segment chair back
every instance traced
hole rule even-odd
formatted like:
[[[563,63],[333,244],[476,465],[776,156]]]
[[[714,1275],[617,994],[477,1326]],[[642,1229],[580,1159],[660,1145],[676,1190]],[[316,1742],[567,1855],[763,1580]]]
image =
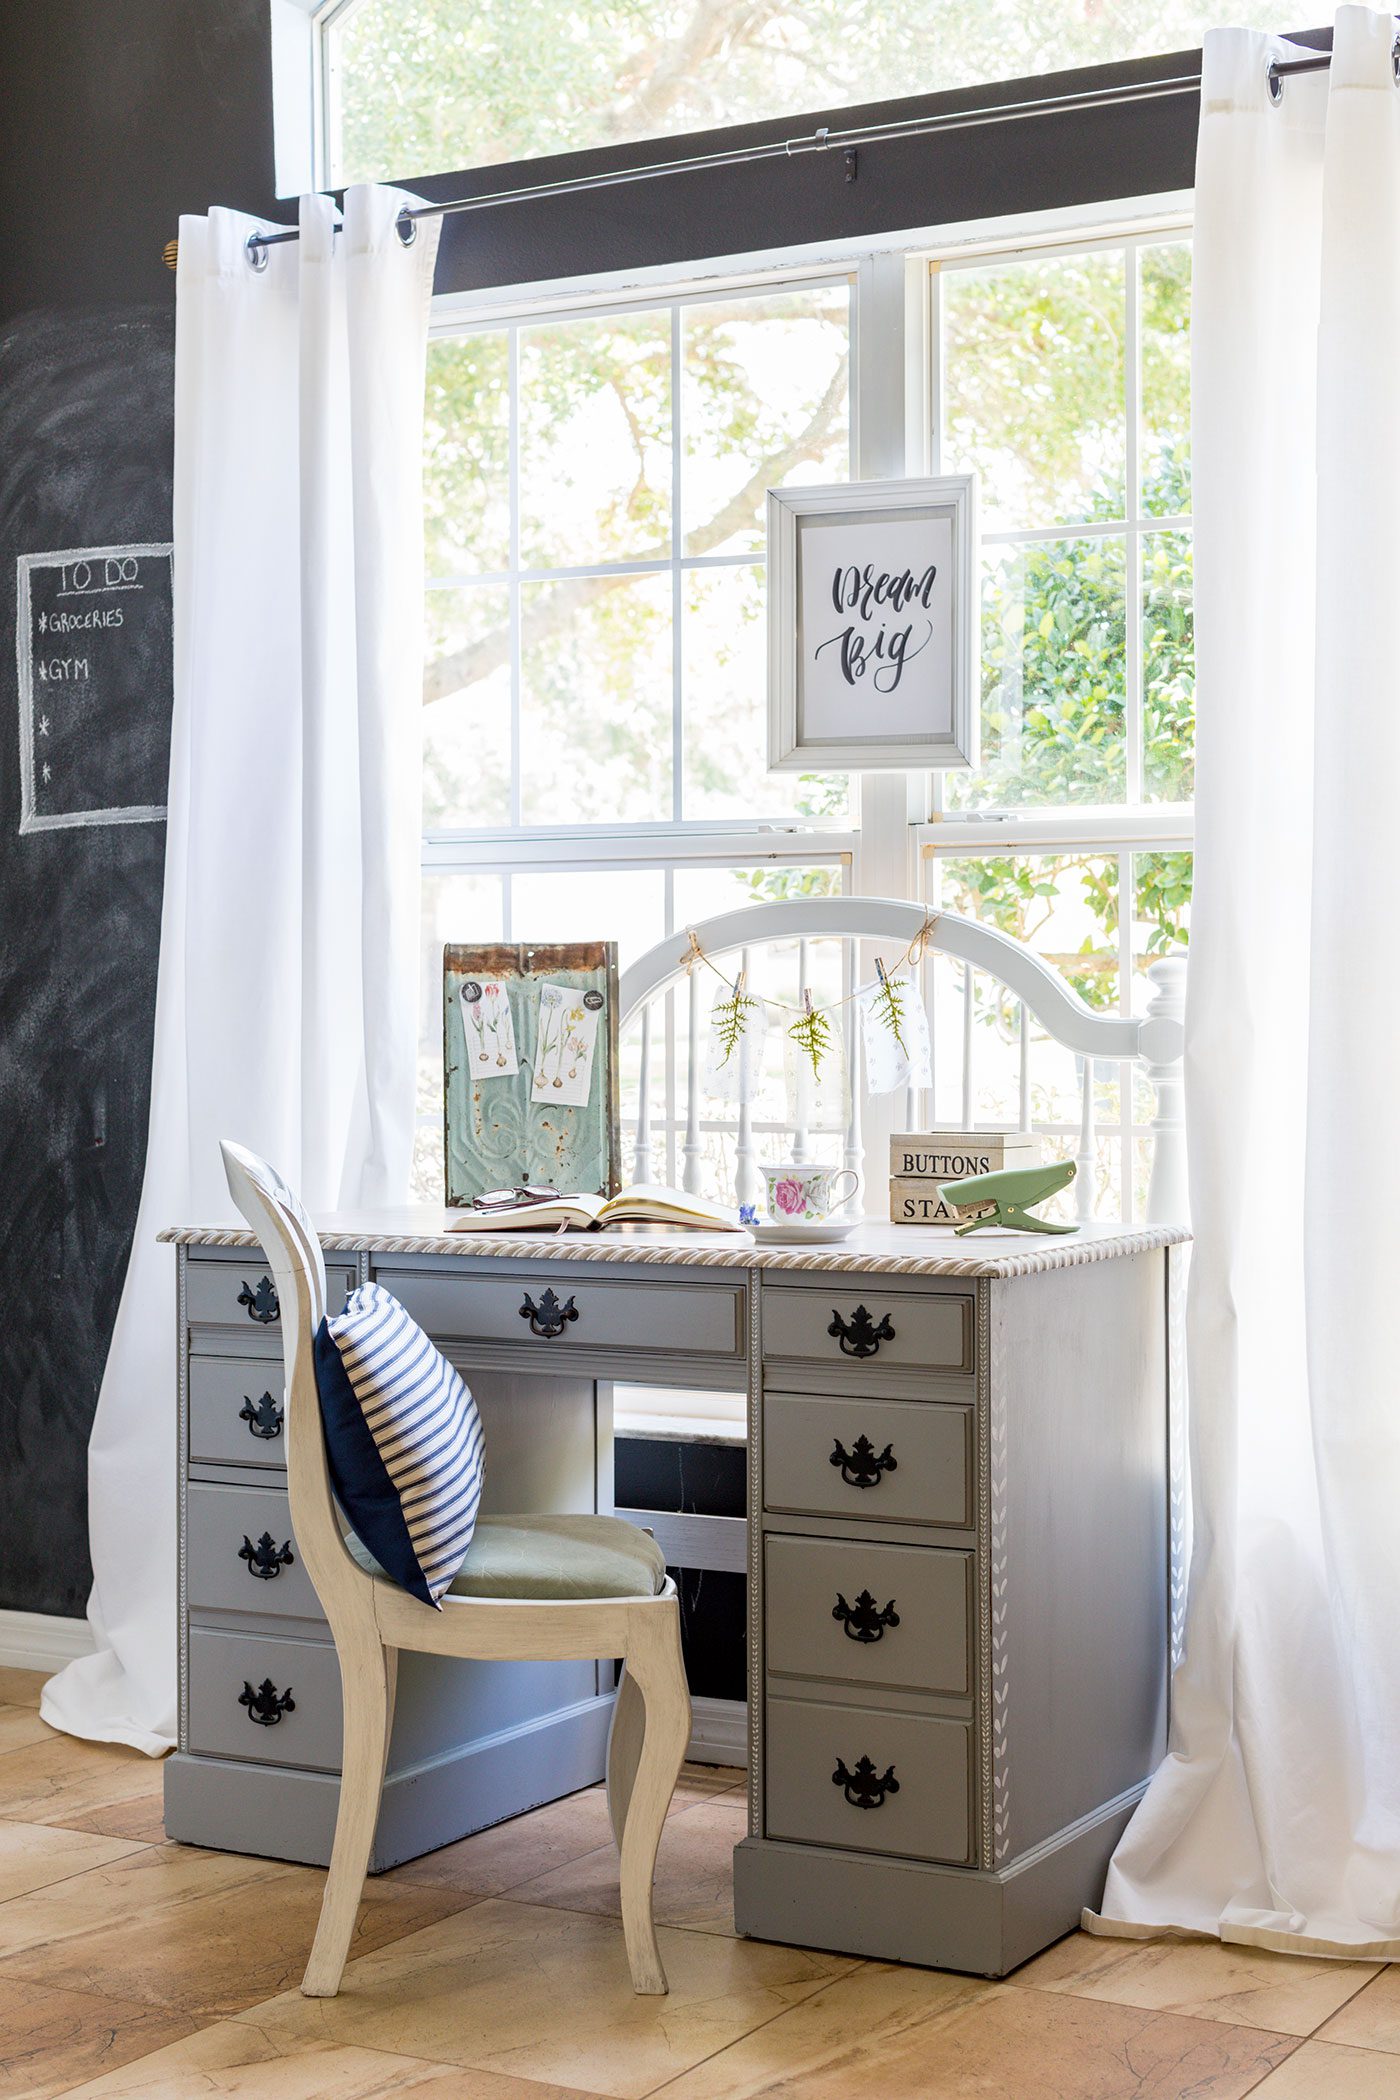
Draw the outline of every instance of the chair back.
[[[1155,1091],[1151,1177],[1145,1210],[1148,1223],[1183,1223],[1188,1215],[1181,1093],[1185,959],[1164,957],[1147,968],[1151,996],[1142,1015],[1111,1014],[1091,1009],[1067,981],[1026,946],[992,926],[906,900],[842,895],[753,903],[701,920],[669,936],[631,964],[620,980],[621,1028],[637,1028],[638,1107],[632,1151],[633,1179],[654,1180],[652,1157],[658,1134],[652,1109],[654,1063],[663,1062],[667,1117],[661,1135],[669,1156],[679,1140],[683,1187],[698,1194],[705,1187],[704,1140],[721,1129],[733,1140],[734,1202],[762,1202],[759,1139],[777,1131],[782,1153],[806,1161],[815,1132],[802,1122],[756,1125],[752,1105],[741,1095],[728,1120],[702,1109],[704,1029],[717,978],[695,960],[735,957],[753,991],[763,991],[763,952],[784,948],[795,963],[798,1002],[809,987],[809,966],[818,943],[839,943],[843,990],[873,975],[875,954],[888,964],[911,953],[934,1037],[935,957],[957,970],[961,991],[960,1127],[974,1128],[974,977],[985,977],[1019,1004],[1017,1129],[1041,1128],[1064,1140],[1066,1128],[1032,1120],[1032,1022],[1051,1040],[1073,1052],[1078,1070],[1076,1217],[1086,1223],[1093,1217],[1096,1179],[1096,1083],[1117,1076],[1121,1093],[1131,1102],[1133,1065]],[[851,1081],[848,1122],[840,1137],[842,1165],[861,1178],[864,1172],[859,1038],[854,1007],[847,1002],[839,1019]],[[912,1130],[935,1128],[935,1100],[948,1101],[947,1074],[932,1088],[907,1092],[902,1127]],[[665,1002],[685,979],[688,1015],[672,1019]],[[671,1101],[676,1066],[685,1072],[685,1104]],[[1132,1175],[1124,1173],[1123,1199],[1131,1200]],[[859,1215],[859,1193],[847,1208]],[[665,1055],[654,1061],[654,1040]]]
[[[288,1482],[293,1530],[311,1581],[335,1632],[335,1602],[359,1585],[369,1594],[371,1580],[348,1553],[332,1493],[314,1370],[314,1339],[326,1310],[326,1274],[319,1239],[301,1203],[279,1174],[265,1161],[241,1145],[223,1139],[221,1149],[230,1195],[257,1238],[273,1274],[277,1292],[284,1360]]]

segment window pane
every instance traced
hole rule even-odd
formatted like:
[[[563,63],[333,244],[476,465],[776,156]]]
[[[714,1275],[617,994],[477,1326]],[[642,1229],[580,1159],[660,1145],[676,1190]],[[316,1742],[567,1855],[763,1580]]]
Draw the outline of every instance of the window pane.
[[[1125,795],[1125,568],[1123,541],[1088,537],[989,549],[983,596],[982,767],[976,775],[949,774],[949,806],[1097,804],[1120,802]]]
[[[521,559],[526,568],[591,565],[629,559],[664,557],[669,550],[671,487],[670,314],[651,312],[602,320],[551,324],[523,331],[519,351]]]
[[[849,469],[848,353],[850,293],[845,286],[696,304],[683,312],[683,515],[685,552],[690,555],[763,550],[765,491],[771,485],[846,479]]]
[[[1147,800],[1189,802],[1194,793],[1194,697],[1193,536],[1185,531],[1149,533],[1142,540],[1143,633],[1144,783]]]
[[[935,906],[990,924],[1032,950],[1099,1012],[1117,1012],[1120,1000],[1118,855],[1084,851],[1056,854],[937,856],[932,863],[930,900]],[[991,977],[938,956],[930,972],[936,1086],[933,1119],[937,1126],[960,1128],[964,1111],[965,1053],[970,1061],[972,1123],[1016,1127],[1020,1122],[1020,1003]],[[1074,1157],[1081,1112],[1082,1062],[1032,1020],[1029,1059],[1031,1124],[1043,1132],[1046,1159]],[[1120,1112],[1117,1065],[1096,1067],[1096,1215],[1110,1218],[1121,1214],[1121,1141],[1109,1131]],[[1042,1215],[1065,1220],[1075,1217],[1072,1187],[1040,1210]],[[972,998],[970,1029],[967,1024],[966,999]]]
[[[688,571],[684,579],[683,669],[684,816],[693,820],[766,815],[818,818],[843,815],[847,804],[846,776],[768,772],[767,765],[766,639],[764,574],[761,565]]]
[[[329,32],[333,176],[336,183],[468,167],[948,89],[1197,46],[1221,13],[1209,0],[1118,0],[1115,5],[989,7],[914,0],[634,0],[587,8],[540,0],[361,0]],[[1296,8],[1267,4],[1234,4],[1228,18],[1246,27],[1296,28]]]
[[[570,868],[544,873],[517,874],[512,879],[512,938],[528,942],[612,940],[618,943],[620,969],[624,969],[664,937],[665,876],[661,869],[590,870]]]
[[[423,819],[424,829],[504,826],[511,822],[511,711],[509,593],[501,586],[430,589],[426,600]]]
[[[424,493],[426,571],[429,577],[503,571],[509,563],[509,345],[504,332],[490,332],[431,342],[428,349],[425,406]]]
[[[672,634],[670,577],[663,574],[638,577],[612,576],[522,586],[521,804],[523,822],[564,824],[669,820],[672,816]]]
[[[1190,511],[1190,367],[1191,245],[1184,241],[1141,249],[1139,256],[1140,276],[1142,440],[1141,444],[1142,506],[1144,514],[1161,516],[1182,515]]]
[[[445,943],[484,943],[504,937],[504,885],[497,876],[427,873],[422,880],[420,899],[420,965],[417,1085],[417,1123],[410,1192],[412,1200],[440,1206],[444,1203],[442,953]]]
[[[761,1085],[750,1107],[756,1159],[771,1162],[791,1157],[793,1139],[784,1074],[784,1028],[800,1004],[802,948],[796,939],[758,945],[750,955],[750,986],[770,1003]],[[793,897],[837,895],[842,890],[842,868],[836,863],[783,863],[744,868],[681,868],[674,875],[674,925],[683,927],[746,902],[761,903]],[[737,1136],[737,1107],[701,1089],[700,1099],[702,1166],[706,1191],[725,1203],[733,1203]],[[806,944],[806,983],[817,1005],[829,1005],[842,995],[842,944],[835,940],[813,940]],[[683,1132],[687,1094],[688,1052],[687,999],[683,988],[675,1002],[675,1114]],[[808,1127],[809,1157],[839,1165],[844,1141],[844,1123],[820,1116]],[[707,1014],[722,978],[708,967],[702,971],[701,1007]],[[658,1134],[664,1107],[658,1070],[652,1089],[652,1122]],[[718,969],[738,971],[739,957],[722,958]]]
[[[941,273],[943,322],[943,460],[946,471],[979,471],[983,525],[990,531],[1122,517],[1126,454],[1124,371],[1126,308],[1123,251],[1116,250]]]

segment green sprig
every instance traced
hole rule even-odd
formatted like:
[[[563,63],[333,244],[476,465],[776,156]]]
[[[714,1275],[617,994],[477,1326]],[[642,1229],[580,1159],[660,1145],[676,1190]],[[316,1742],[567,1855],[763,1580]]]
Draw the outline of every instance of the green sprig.
[[[742,977],[727,998],[716,1003],[712,1010],[711,1024],[722,1053],[718,1062],[722,1068],[742,1042],[748,1027],[749,1012],[758,1006],[757,999],[744,993]]]
[[[815,1081],[820,1079],[823,1060],[830,1054],[834,1046],[830,1024],[825,1013],[810,1006],[787,1028],[788,1035],[811,1068]]]
[[[907,1059],[908,1051],[903,1032],[905,1018],[903,1004],[905,985],[887,976],[882,966],[877,962],[879,988],[872,1004],[874,1014],[890,1032],[902,1055]]]

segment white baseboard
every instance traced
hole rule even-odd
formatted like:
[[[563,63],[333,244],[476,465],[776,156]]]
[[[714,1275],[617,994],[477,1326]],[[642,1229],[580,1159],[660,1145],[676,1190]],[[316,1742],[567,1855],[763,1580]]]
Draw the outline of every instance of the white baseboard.
[[[692,1696],[692,1733],[687,1753],[688,1760],[695,1763],[743,1768],[747,1762],[747,1706],[745,1702]]]
[[[94,1643],[90,1626],[85,1618],[73,1618],[11,1610],[0,1610],[0,1666],[53,1673],[75,1659],[93,1651]]]

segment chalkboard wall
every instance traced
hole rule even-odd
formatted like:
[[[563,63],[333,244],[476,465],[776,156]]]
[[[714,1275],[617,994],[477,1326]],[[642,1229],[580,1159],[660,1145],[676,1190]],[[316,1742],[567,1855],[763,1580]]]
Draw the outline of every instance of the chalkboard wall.
[[[85,1447],[128,1252],[143,1164],[165,831],[159,820],[21,829],[20,714],[15,638],[17,556],[170,541],[174,282],[160,255],[181,214],[219,201],[271,211],[272,138],[266,0],[45,0],[42,5],[4,7],[6,137],[0,156],[0,804],[0,1608],[78,1615],[91,1585],[86,1545]],[[142,675],[134,614],[123,631],[134,652],[102,660],[121,675],[102,688],[95,648],[83,696],[102,705],[72,722],[66,787],[55,767],[50,809],[86,808],[102,781],[126,804],[164,777],[169,731],[169,675]],[[159,626],[158,589],[142,609]]]

